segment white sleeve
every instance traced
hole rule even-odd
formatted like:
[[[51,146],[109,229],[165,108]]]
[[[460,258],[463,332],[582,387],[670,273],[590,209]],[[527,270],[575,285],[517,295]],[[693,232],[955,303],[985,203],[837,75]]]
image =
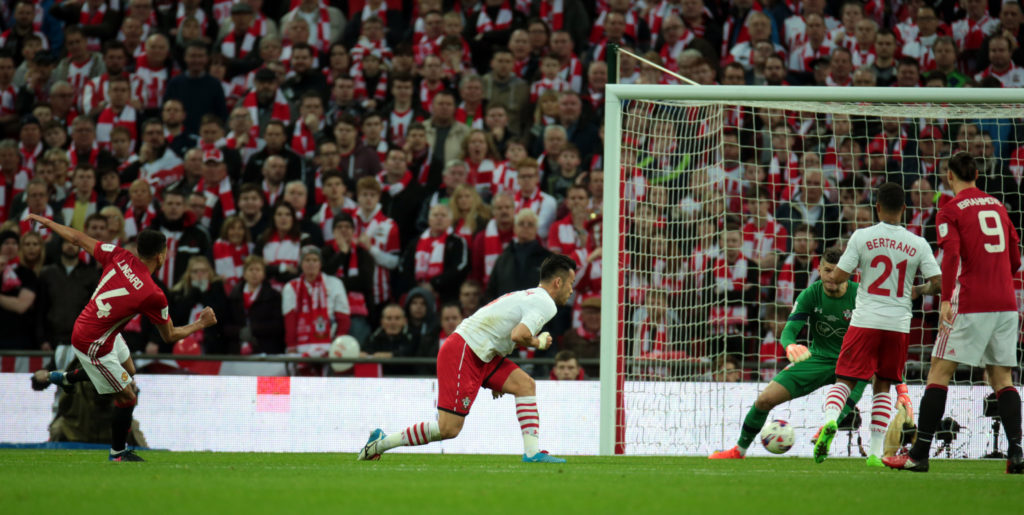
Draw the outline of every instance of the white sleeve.
[[[556,310],[553,302],[549,299],[539,299],[535,302],[527,302],[523,304],[522,318],[521,323],[526,325],[533,336],[536,336],[540,330],[555,314]]]
[[[847,273],[851,274],[855,271],[859,264],[860,260],[858,248],[859,248],[860,232],[859,230],[853,233],[847,243],[847,246],[837,265],[839,269]]]
[[[288,283],[283,287],[281,292],[282,312],[283,315],[287,315],[296,308],[296,296],[291,283]]]
[[[347,292],[342,281],[336,277],[324,276],[328,279],[334,279],[329,282],[329,291],[331,294],[331,299],[330,306],[333,320],[333,315],[338,313],[346,315],[351,315],[350,306],[347,297]]]
[[[921,255],[920,273],[925,279],[941,275],[941,269],[927,241],[922,238],[918,238],[918,248]]]

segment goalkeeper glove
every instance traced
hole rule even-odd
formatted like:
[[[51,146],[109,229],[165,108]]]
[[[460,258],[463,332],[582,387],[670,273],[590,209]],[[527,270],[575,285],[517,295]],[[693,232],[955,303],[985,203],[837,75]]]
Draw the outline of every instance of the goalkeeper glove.
[[[798,344],[791,344],[786,347],[787,358],[793,363],[797,363],[808,359],[811,355],[811,353],[806,346]]]
[[[908,420],[913,421],[913,406],[908,394],[908,388],[906,384],[897,384],[896,389],[898,395],[897,400],[897,405],[903,405],[906,411]]]
[[[543,332],[537,336],[538,342],[537,348],[540,350],[545,350],[549,348],[552,342],[552,338],[548,332]]]

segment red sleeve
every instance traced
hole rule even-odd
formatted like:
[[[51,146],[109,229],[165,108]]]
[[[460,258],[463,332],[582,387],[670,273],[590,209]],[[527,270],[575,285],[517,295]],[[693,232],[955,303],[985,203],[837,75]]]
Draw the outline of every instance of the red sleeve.
[[[101,266],[101,268],[106,267],[114,258],[118,251],[123,252],[127,252],[113,244],[105,243],[98,240],[91,252],[93,256]]]
[[[484,254],[483,249],[484,231],[480,231],[473,237],[472,249],[470,258],[471,266],[470,278],[482,283],[484,275]]]
[[[286,347],[294,345],[297,340],[297,310],[292,310],[292,311],[284,315],[285,343]]]
[[[941,264],[942,277],[941,298],[943,302],[950,301],[956,283],[958,267],[960,260],[960,237],[955,219],[950,210],[941,209],[937,217],[936,222],[938,242],[943,251],[943,260]]]
[[[156,291],[152,293],[143,305],[142,314],[155,325],[164,325],[170,321],[168,304],[165,293],[154,285]]]
[[[401,251],[400,244],[399,231],[396,223],[392,222],[388,237],[388,241],[384,250],[389,253],[396,253]]]
[[[335,320],[337,324],[337,330],[336,335],[345,335],[349,333],[351,323],[351,319],[348,314],[340,313],[335,313]]]
[[[1008,228],[1009,240],[1011,244],[1008,248],[1011,270],[1010,268],[1011,275],[1015,276],[1021,265],[1021,256],[1019,236],[1015,227],[1004,210],[1003,215],[1004,224]]]

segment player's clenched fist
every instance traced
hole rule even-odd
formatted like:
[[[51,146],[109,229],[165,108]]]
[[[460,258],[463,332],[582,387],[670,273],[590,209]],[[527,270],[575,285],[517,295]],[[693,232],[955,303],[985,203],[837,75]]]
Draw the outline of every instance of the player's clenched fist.
[[[791,344],[786,347],[787,358],[793,363],[797,363],[808,359],[811,355],[811,353],[806,346],[798,344]]]
[[[204,328],[211,327],[217,323],[216,315],[211,307],[206,307],[200,314],[199,320]]]
[[[537,336],[538,342],[537,348],[540,350],[545,350],[551,346],[552,338],[548,332],[543,332]]]

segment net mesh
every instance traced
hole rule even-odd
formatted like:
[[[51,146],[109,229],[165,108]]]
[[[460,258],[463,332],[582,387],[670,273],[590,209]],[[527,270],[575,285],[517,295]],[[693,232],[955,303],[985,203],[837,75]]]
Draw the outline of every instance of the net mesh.
[[[952,194],[944,180],[943,160],[961,149],[976,156],[983,174],[978,185],[1004,201],[1016,226],[1021,227],[1021,173],[1023,169],[1024,105],[933,105],[805,102],[799,103],[622,100],[621,105],[621,153],[618,326],[620,370],[617,386],[617,444],[628,454],[704,454],[734,445],[744,415],[762,388],[788,363],[778,338],[797,295],[818,278],[819,255],[829,246],[842,246],[855,229],[875,224],[873,189],[885,181],[900,182],[909,193],[905,226],[935,244],[936,202],[941,194]],[[953,384],[978,387],[951,393],[947,412],[962,428],[945,451],[949,456],[977,458],[993,450],[993,420],[982,415],[983,370],[960,367]],[[922,385],[936,333],[938,297],[926,297],[915,302],[907,376],[909,385]],[[777,407],[770,417],[786,419],[797,426],[797,454],[811,453],[809,439],[819,425],[824,391]],[[857,456],[856,438],[868,436],[867,424],[847,435],[849,453]],[[1017,275],[1018,300],[1024,286]],[[914,403],[920,399],[919,391],[911,390]],[[798,340],[807,344],[806,327]]]

